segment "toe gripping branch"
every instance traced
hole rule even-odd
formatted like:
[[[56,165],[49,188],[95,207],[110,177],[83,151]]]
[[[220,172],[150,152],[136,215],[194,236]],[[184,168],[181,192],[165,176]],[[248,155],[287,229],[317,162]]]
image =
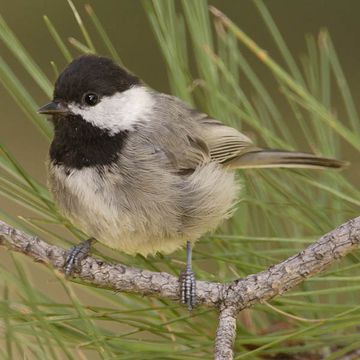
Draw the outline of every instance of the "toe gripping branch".
[[[187,260],[185,269],[181,272],[179,277],[180,291],[180,297],[181,303],[185,304],[190,312],[192,311],[196,304],[196,283],[195,276],[192,270],[192,253],[191,244],[189,240],[187,243]],[[74,273],[81,262],[89,253],[92,245],[95,240],[94,238],[91,238],[69,249],[67,257],[63,268],[66,277],[70,276]]]
[[[64,267],[63,269],[66,277],[72,275],[83,259],[89,254],[91,247],[91,246],[95,240],[94,238],[90,238],[73,247],[69,249],[67,257],[65,261]]]
[[[196,283],[195,276],[192,270],[192,253],[191,244],[189,240],[187,243],[187,259],[186,268],[181,272],[179,277],[180,291],[180,299],[182,303],[187,305],[189,311],[192,311],[196,304]]]

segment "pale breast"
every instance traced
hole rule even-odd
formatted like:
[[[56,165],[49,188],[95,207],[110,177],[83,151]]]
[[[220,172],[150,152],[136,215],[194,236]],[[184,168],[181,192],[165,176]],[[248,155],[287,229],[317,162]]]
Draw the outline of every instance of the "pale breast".
[[[131,230],[132,226],[125,216],[121,217],[120,209],[118,200],[114,193],[115,189],[115,181],[118,183],[122,180],[118,174],[115,180],[114,177],[108,169],[106,176],[104,172],[100,171],[93,167],[79,169],[67,170],[62,166],[50,166],[49,177],[49,182],[50,188],[61,211],[83,230],[91,236],[98,237],[106,228],[107,231],[118,232],[119,220],[121,218],[121,227]]]
[[[108,246],[130,254],[140,253],[145,256],[159,252],[164,253],[171,253],[185,244],[187,240],[194,241],[198,239],[205,233],[214,229],[226,218],[230,215],[237,197],[238,188],[233,172],[225,171],[219,164],[209,163],[198,167],[191,175],[182,177],[178,175],[165,174],[164,170],[149,176],[149,172],[139,168],[137,173],[145,172],[140,176],[128,178],[117,169],[105,168],[101,170],[94,168],[85,168],[68,172],[62,166],[50,166],[49,182],[56,201],[62,212],[86,233]]]
[[[101,242],[110,247],[131,254],[139,253],[144,255],[153,254],[157,252],[172,252],[185,242],[180,231],[181,225],[181,220],[176,208],[177,204],[172,195],[171,188],[167,186],[168,191],[164,191],[164,182],[157,186],[156,191],[145,184],[141,187],[137,181],[133,179],[132,184],[123,178],[118,169],[104,168],[102,172],[95,168],[84,168],[80,170],[72,170],[68,174],[62,166],[50,166],[49,179],[50,188],[60,209],[66,217],[90,236],[94,237]]]

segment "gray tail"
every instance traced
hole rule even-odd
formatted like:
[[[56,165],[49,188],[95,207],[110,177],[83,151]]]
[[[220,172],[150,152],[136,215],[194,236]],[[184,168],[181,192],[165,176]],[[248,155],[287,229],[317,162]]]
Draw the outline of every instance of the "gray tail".
[[[232,168],[307,168],[330,168],[339,169],[348,165],[348,162],[331,158],[321,157],[312,154],[279,150],[265,149],[261,149],[249,152],[232,159],[225,163]]]

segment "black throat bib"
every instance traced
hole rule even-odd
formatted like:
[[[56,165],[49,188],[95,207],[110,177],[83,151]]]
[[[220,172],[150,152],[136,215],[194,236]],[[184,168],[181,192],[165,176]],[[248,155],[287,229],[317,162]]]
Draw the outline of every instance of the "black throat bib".
[[[62,165],[68,168],[81,169],[85,167],[93,167],[114,164],[118,159],[118,155],[127,138],[128,132],[124,131],[113,135],[108,131],[96,127],[84,120],[81,116],[75,115],[67,115],[66,117],[58,116],[53,116],[53,121],[55,129],[55,134],[50,149],[50,159],[56,165]]]

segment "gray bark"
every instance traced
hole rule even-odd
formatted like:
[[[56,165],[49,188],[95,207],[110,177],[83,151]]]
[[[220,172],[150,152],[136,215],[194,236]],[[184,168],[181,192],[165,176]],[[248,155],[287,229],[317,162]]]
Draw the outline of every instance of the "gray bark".
[[[233,352],[232,348],[236,334],[236,315],[243,309],[272,298],[289,290],[310,277],[324,270],[336,261],[360,246],[360,216],[344,223],[334,230],[328,233],[299,253],[273,266],[262,272],[238,279],[226,284],[203,281],[197,281],[197,305],[220,309],[219,323],[216,335],[215,348],[215,359],[233,359]],[[101,288],[150,296],[154,296],[179,301],[179,287],[178,278],[164,272],[158,273],[119,264],[111,264],[89,256],[82,261],[75,276],[86,282]],[[62,272],[67,251],[59,246],[51,245],[37,237],[31,236],[0,221],[0,245],[32,257],[35,261],[47,264]]]

